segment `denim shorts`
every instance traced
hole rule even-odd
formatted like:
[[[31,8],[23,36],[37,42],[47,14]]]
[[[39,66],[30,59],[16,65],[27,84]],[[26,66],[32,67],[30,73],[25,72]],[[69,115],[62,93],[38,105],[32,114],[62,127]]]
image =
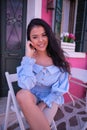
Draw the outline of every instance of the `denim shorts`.
[[[42,99],[46,97],[50,94],[51,90],[51,87],[46,87],[40,86],[36,86],[30,90],[36,97],[37,99],[37,103],[39,103],[39,102],[44,100]]]

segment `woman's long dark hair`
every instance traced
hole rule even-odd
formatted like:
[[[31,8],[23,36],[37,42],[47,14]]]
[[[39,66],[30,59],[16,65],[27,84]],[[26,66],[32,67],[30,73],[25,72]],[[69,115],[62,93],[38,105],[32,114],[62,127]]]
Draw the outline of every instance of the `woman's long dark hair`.
[[[54,65],[57,66],[63,71],[70,73],[70,66],[64,55],[64,53],[62,49],[61,48],[60,44],[60,40],[57,40],[54,33],[53,32],[51,28],[48,23],[47,23],[43,20],[39,18],[36,18],[32,19],[28,26],[27,31],[27,40],[30,40],[30,33],[33,27],[36,26],[42,26],[45,30],[46,34],[48,38],[48,42],[47,51],[48,55],[52,58]]]

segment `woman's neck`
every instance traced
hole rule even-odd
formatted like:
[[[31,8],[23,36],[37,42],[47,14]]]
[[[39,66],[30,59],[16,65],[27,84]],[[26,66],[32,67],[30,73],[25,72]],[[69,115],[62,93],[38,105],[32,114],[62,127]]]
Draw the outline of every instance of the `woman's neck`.
[[[41,51],[37,52],[37,56],[40,57],[48,57],[48,55],[46,51],[42,52],[44,51],[39,52]]]
[[[53,64],[52,58],[47,55],[47,51],[46,53],[41,52],[37,53],[37,56],[35,57],[37,65],[38,64],[44,66],[49,66]]]

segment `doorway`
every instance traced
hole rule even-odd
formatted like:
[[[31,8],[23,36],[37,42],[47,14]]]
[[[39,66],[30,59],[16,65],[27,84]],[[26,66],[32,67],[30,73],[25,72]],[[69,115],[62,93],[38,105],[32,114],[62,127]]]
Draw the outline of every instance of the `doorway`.
[[[24,51],[26,39],[26,23],[27,5],[27,0],[1,0],[0,3],[0,19],[1,17],[0,26],[0,36],[1,34],[0,43],[0,53],[1,65],[0,74],[1,78],[0,93],[0,97],[2,97],[7,96],[8,88],[5,77],[5,72],[8,71],[10,72],[8,73],[16,73],[16,67],[19,66],[21,59],[24,54]],[[15,92],[18,89],[17,84],[15,86]]]

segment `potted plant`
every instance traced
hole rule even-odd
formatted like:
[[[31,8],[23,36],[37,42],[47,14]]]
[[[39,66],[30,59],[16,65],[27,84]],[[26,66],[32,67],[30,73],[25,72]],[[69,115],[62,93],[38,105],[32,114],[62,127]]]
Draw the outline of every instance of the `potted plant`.
[[[64,33],[62,33],[61,36],[61,46],[64,51],[70,51],[68,52],[73,51],[71,52],[75,51],[75,39],[76,39],[74,34],[66,32]]]

